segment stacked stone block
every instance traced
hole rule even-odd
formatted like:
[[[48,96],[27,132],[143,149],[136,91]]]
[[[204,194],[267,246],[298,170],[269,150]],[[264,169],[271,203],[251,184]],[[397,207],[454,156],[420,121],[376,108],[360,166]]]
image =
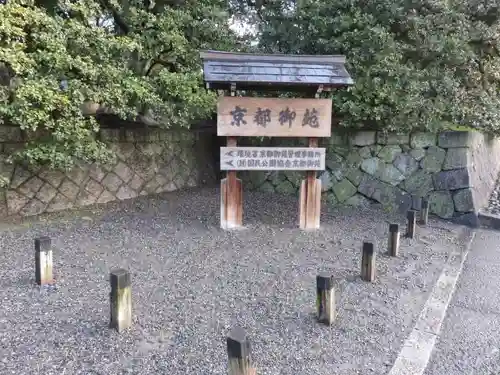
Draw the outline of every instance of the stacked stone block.
[[[484,142],[486,136],[478,132],[468,132],[448,131],[437,134],[428,133],[402,134],[395,134],[370,131],[361,131],[350,135],[334,134],[320,146],[327,147],[326,169],[319,177],[322,181],[324,200],[332,205],[365,205],[375,202],[392,211],[405,212],[409,209],[420,209],[421,197],[429,197],[430,205],[430,212],[442,218],[475,225],[478,211],[486,201],[481,197],[488,197],[494,185],[494,177],[498,172],[499,159],[491,156],[500,156],[500,145],[498,141]],[[251,172],[244,175],[253,188],[264,191],[297,194],[300,181],[305,176],[303,172]],[[478,175],[477,166],[483,171],[485,163],[490,164],[487,181]],[[473,184],[473,180],[483,181],[479,184]],[[477,191],[480,184],[481,192]]]

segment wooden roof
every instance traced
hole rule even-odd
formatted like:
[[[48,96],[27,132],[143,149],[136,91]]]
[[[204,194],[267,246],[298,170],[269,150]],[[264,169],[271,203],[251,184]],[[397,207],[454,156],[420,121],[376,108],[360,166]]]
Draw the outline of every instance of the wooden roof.
[[[229,89],[233,82],[237,89],[289,89],[316,89],[322,85],[324,90],[353,84],[353,80],[345,68],[345,56],[337,55],[293,55],[277,54],[263,55],[244,53],[235,53],[216,51],[204,51],[199,53],[203,62],[204,77],[208,87],[215,89]]]

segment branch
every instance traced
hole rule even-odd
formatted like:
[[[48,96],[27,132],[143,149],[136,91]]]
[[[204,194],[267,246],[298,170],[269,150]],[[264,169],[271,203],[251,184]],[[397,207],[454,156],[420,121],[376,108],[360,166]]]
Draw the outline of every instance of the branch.
[[[157,65],[161,65],[167,68],[171,68],[168,70],[171,72],[177,73],[178,72],[175,66],[172,62],[164,60],[164,59],[160,58],[165,54],[172,52],[174,49],[172,45],[171,41],[168,49],[163,50],[159,53],[157,58],[153,59],[152,59],[150,67],[146,70],[145,76],[149,76],[153,68]]]
[[[495,24],[499,19],[498,7],[494,5],[494,7],[489,8],[486,13],[487,14],[473,14],[471,15],[471,19],[475,21],[479,21],[483,22],[489,26],[491,26]]]
[[[144,0],[143,5],[148,9],[154,14],[158,14],[162,12],[166,7],[177,8],[181,7],[186,6],[186,1],[184,0],[157,0],[153,2],[153,4],[152,5],[150,0]]]
[[[114,21],[125,34],[128,34],[129,30],[129,27],[118,13],[116,9],[112,6],[109,0],[101,0],[101,5],[102,3],[103,7],[110,11],[113,17]]]
[[[477,47],[483,52],[490,56],[500,56],[500,52],[497,46],[496,45],[494,40],[490,39],[472,39],[467,43],[472,46]]]
[[[257,1],[247,0],[246,2],[248,7],[253,7],[255,10],[256,14],[260,21],[264,21],[263,10],[263,8],[267,5],[267,1]]]
[[[0,85],[3,86],[9,86],[12,78],[15,76],[15,73],[11,66],[12,65],[8,62],[3,60],[0,60]]]
[[[170,72],[177,73],[177,70],[174,64],[170,62],[162,60],[158,58],[152,61],[150,66],[147,70],[145,74],[145,76],[149,76],[149,75],[154,67],[157,65],[161,65],[169,69]]]

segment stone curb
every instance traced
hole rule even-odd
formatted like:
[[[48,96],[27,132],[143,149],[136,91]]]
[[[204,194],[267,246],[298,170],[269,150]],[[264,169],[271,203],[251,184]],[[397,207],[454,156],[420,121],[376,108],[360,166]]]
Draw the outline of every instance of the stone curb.
[[[464,245],[451,253],[450,257],[445,265],[441,274],[422,310],[414,328],[406,340],[389,374],[390,375],[423,375],[431,356],[436,341],[439,336],[443,320],[455,289],[457,281],[461,273],[466,258],[475,235],[475,231],[470,228],[465,228],[459,236],[460,240]]]
[[[497,230],[500,230],[500,215],[498,215],[486,212],[482,212],[480,211],[478,215],[479,221],[481,227],[489,228]]]

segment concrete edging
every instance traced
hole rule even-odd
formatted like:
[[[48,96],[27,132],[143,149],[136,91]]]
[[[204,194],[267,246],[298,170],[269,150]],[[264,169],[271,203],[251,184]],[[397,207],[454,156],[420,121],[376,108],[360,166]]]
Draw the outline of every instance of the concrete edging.
[[[464,263],[475,235],[475,230],[465,227],[460,236],[464,245],[452,252],[441,274],[424,306],[412,331],[405,341],[401,350],[392,368],[388,375],[423,375],[431,356],[436,341],[440,334],[441,327],[456,286],[459,277],[462,271]]]
[[[498,215],[486,212],[482,212],[480,211],[478,215],[480,225],[483,227],[498,230],[500,230],[500,215]]]

